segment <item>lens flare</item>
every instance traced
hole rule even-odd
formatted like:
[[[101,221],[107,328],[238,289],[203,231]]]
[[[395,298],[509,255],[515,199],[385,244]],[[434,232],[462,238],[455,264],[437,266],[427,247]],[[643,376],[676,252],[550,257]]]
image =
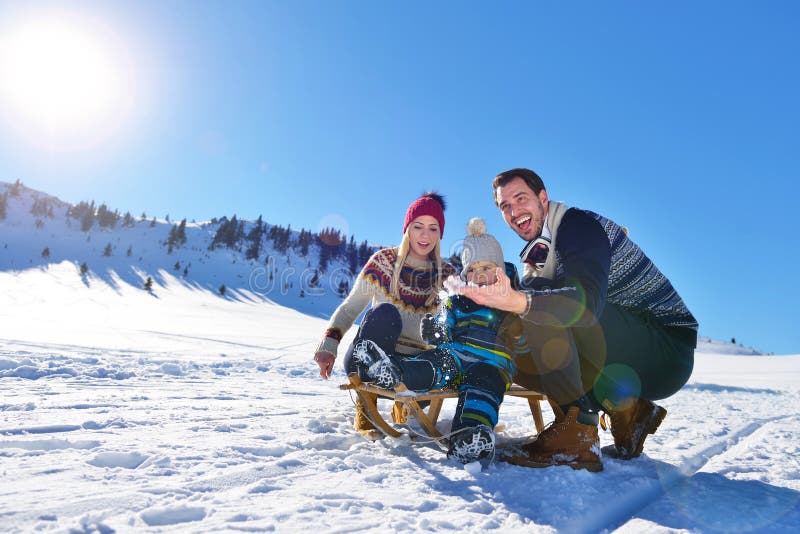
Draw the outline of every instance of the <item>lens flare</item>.
[[[639,398],[641,391],[641,381],[639,376],[633,368],[624,364],[611,364],[603,368],[595,381],[593,392],[596,399],[600,404],[606,407],[612,406],[616,410],[626,409],[634,401]]]

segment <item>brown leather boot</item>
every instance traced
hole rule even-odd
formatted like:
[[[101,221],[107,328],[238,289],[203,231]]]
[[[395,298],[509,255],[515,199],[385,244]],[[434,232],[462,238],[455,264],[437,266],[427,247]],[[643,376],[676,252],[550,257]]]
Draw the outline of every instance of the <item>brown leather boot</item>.
[[[642,453],[644,442],[648,434],[654,434],[667,414],[667,410],[645,399],[637,399],[629,409],[609,412],[610,425],[615,444],[613,448],[605,447],[603,452],[610,456],[621,459],[629,459],[637,457]],[[604,420],[601,426],[606,427]]]
[[[585,469],[595,472],[603,469],[600,453],[598,430],[596,426],[581,424],[576,420],[580,412],[578,407],[572,406],[565,416],[560,409],[556,409],[556,420],[547,427],[537,436],[536,440],[522,448],[524,454],[507,459],[512,463],[529,467],[544,467],[565,465],[575,469]]]
[[[372,430],[375,430],[375,427],[369,419],[368,414],[360,398],[356,397],[356,410],[354,418],[354,428],[359,432],[366,435]],[[377,394],[363,393],[364,395],[376,398],[377,400]]]

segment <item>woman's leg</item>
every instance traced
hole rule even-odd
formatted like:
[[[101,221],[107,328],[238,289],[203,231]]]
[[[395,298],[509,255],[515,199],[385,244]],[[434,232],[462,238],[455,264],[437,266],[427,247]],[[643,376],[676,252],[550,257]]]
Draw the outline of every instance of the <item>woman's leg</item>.
[[[356,372],[353,360],[354,347],[359,341],[367,339],[374,342],[388,355],[393,355],[397,341],[402,330],[402,318],[396,307],[390,303],[382,303],[367,312],[360,326],[355,339],[345,354],[344,367],[347,374]]]

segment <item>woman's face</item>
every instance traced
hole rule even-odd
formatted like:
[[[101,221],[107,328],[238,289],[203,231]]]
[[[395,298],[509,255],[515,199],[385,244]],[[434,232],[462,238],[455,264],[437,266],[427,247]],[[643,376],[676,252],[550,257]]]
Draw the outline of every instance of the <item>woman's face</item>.
[[[441,236],[441,230],[438,223],[434,217],[428,215],[424,215],[417,218],[412,221],[408,228],[408,232],[410,240],[410,248],[409,255],[416,259],[422,260],[427,259],[429,253],[433,251]]]

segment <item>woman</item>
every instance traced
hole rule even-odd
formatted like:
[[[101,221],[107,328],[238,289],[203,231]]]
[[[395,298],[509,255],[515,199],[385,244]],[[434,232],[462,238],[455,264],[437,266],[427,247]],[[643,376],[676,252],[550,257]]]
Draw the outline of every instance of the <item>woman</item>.
[[[314,358],[320,369],[320,375],[326,380],[331,375],[339,344],[343,336],[366,307],[371,304],[371,309],[364,317],[355,340],[345,355],[344,368],[349,373],[356,371],[352,363],[353,346],[362,339],[371,339],[386,352],[414,356],[428,347],[420,337],[420,323],[425,314],[435,312],[438,305],[438,293],[445,278],[457,272],[450,264],[442,261],[440,244],[445,222],[444,216],[445,202],[437,193],[426,193],[410,205],[405,216],[402,241],[399,247],[383,249],[373,254],[359,275],[349,295],[333,314],[323,338],[316,350]],[[367,418],[361,405],[358,401],[354,427],[362,433],[374,428]],[[401,322],[400,337],[395,334]]]

